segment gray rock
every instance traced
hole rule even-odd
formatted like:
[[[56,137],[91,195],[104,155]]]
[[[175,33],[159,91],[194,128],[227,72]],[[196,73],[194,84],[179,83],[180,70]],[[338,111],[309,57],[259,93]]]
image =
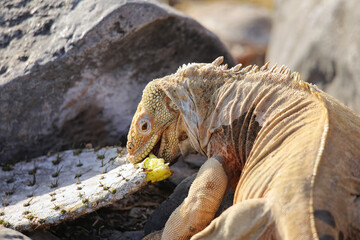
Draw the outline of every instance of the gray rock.
[[[185,157],[180,157],[176,163],[171,166],[171,170],[174,171],[172,175],[168,180],[176,186],[182,181],[186,178],[196,173],[201,166],[205,161],[206,159],[207,158],[198,154],[191,154]]]
[[[262,65],[264,62],[265,54],[269,41],[271,26],[271,20],[272,16],[270,11],[264,7],[232,1],[233,2],[221,1],[205,1],[200,2],[193,2],[180,5],[179,8],[202,24],[207,28],[219,36],[219,37],[228,48],[237,61],[245,65],[254,64]]]
[[[80,239],[92,239],[111,240],[141,240],[144,236],[144,232],[142,231],[133,231],[121,232],[114,229],[108,230],[110,229],[101,230],[102,236],[97,238],[93,236],[88,236],[88,238],[87,238],[84,236]]]
[[[12,161],[17,161],[22,158],[38,156],[52,150],[58,150],[91,142],[94,146],[124,143],[130,122],[135,111],[143,88],[150,80],[175,72],[179,65],[189,62],[210,62],[220,55],[224,55],[227,63],[232,66],[235,62],[216,36],[185,15],[163,4],[153,1],[110,0],[106,1],[88,0],[69,1],[65,0],[46,1],[38,0],[25,1],[17,0],[4,0],[0,12],[0,96],[0,164]]]
[[[61,239],[57,237],[49,231],[47,231],[42,229],[38,229],[28,233],[28,236],[33,240],[59,240]]]
[[[108,238],[110,239],[127,240],[138,240],[142,239],[143,235],[144,237],[144,232],[142,231],[128,231],[130,232],[125,232],[118,238]]]
[[[360,15],[358,14],[360,10],[360,2],[357,0],[331,0],[327,1],[307,0],[302,1],[290,0],[277,0],[274,18],[274,23],[268,55],[268,59],[273,63],[283,64],[289,66],[292,70],[297,71],[301,74],[303,80],[316,84],[360,114],[360,81],[358,80],[360,75],[360,24]]]
[[[198,169],[204,164],[207,159],[207,157],[199,154],[189,154],[184,158],[184,162],[189,165],[189,167],[196,169]]]
[[[14,230],[8,228],[0,227],[0,239],[17,240],[31,240],[30,238],[26,236],[21,233]]]

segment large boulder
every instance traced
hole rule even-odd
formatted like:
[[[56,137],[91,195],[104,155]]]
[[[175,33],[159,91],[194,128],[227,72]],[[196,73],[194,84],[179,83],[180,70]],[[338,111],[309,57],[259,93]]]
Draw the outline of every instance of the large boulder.
[[[70,1],[62,0],[47,1],[37,0],[24,1],[12,0],[3,0],[0,12],[0,106],[0,165],[10,161],[15,162],[22,158],[38,156],[48,151],[62,149],[90,142],[94,145],[118,144],[126,141],[126,136],[131,119],[140,98],[143,87],[151,80],[174,72],[181,64],[191,62],[210,62],[220,55],[224,55],[227,63],[232,66],[235,62],[217,37],[190,18],[166,5],[153,1],[109,0],[105,1],[89,0]]]
[[[316,84],[360,114],[360,24],[360,1],[356,0],[330,0],[326,1],[310,0],[299,1],[293,0],[277,0],[274,17],[274,24],[268,54],[268,59],[273,63],[283,64],[289,66],[292,70],[300,72],[303,80]]]

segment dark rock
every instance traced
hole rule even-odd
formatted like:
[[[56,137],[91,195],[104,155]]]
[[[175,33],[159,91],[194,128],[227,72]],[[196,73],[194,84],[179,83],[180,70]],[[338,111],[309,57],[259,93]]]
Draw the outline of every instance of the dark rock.
[[[310,0],[301,1],[291,0],[277,0],[274,18],[274,24],[268,54],[268,59],[273,63],[283,64],[289,66],[292,70],[300,73],[303,80],[316,84],[331,95],[338,99],[360,114],[360,82],[358,79],[360,72],[360,24],[360,16],[358,13],[360,10],[360,2],[357,0],[352,0],[346,1],[336,0],[329,2]]]
[[[52,25],[54,22],[54,20],[53,19],[49,19],[44,22],[40,24],[39,25],[36,30],[35,30],[33,35],[35,36],[40,35],[45,35],[50,34],[50,29]]]
[[[28,234],[27,235],[33,240],[59,240],[61,239],[55,236],[55,235],[48,231],[40,229],[32,231]]]
[[[108,238],[110,239],[127,240],[138,240],[142,239],[143,236],[144,238],[144,232],[142,231],[128,231],[130,232],[125,232],[118,238]]]
[[[14,230],[8,228],[0,227],[0,239],[17,240],[31,240],[30,238],[26,236],[21,233]]]
[[[4,48],[8,46],[11,40],[10,36],[8,35],[10,34],[2,33],[1,32],[0,39],[0,48]]]
[[[4,5],[1,5],[5,8],[11,9],[12,8],[19,8],[24,6],[32,0],[2,0],[2,4]]]
[[[144,211],[146,211],[146,208],[144,207],[135,207],[131,209],[129,213],[129,216],[132,218],[140,218],[143,214]]]
[[[161,240],[161,238],[163,231],[161,230],[157,231],[155,231],[145,236],[142,240]]]
[[[41,155],[48,151],[74,147],[90,142],[95,146],[102,145],[119,144],[120,140],[125,140],[129,125],[141,95],[143,87],[151,80],[174,72],[181,64],[191,62],[212,62],[217,56],[224,55],[227,63],[231,66],[236,63],[216,36],[191,19],[169,7],[154,1],[97,1],[93,0],[71,1],[56,0],[52,1],[32,0],[30,4],[14,2],[6,0],[6,8],[1,9],[0,15],[5,19],[15,14],[30,11],[30,17],[17,22],[16,26],[6,26],[0,36],[9,35],[0,42],[5,47],[0,49],[0,66],[7,66],[0,79],[0,163],[20,160],[26,156],[31,157]],[[12,37],[7,32],[22,31],[22,36]],[[37,26],[42,26],[38,34],[33,34]],[[24,54],[29,58],[25,61],[19,61]]]
[[[176,186],[182,181],[186,178],[196,173],[201,166],[205,161],[206,157],[196,154],[191,154],[185,157],[180,157],[178,161],[175,164],[171,165],[171,170],[174,171],[172,175],[168,180]]]
[[[145,235],[152,233],[152,232],[160,230],[164,228],[166,222],[170,216],[173,211],[180,205],[187,196],[190,187],[192,183],[195,179],[197,174],[195,174],[185,179],[175,188],[174,192],[170,195],[168,200],[164,201],[152,214],[149,219],[145,224],[144,229]],[[217,213],[216,212],[216,217],[218,216],[225,210],[232,205],[234,196],[234,192],[230,189],[224,198],[221,204]]]
[[[141,240],[144,236],[144,232],[142,231],[130,231],[124,232],[118,231],[114,229],[108,230],[110,229],[102,229],[101,232],[101,236],[93,236],[96,234],[89,234],[89,236],[83,235],[79,238],[74,238],[74,236],[69,236],[69,239],[92,239],[111,240]],[[35,238],[31,240],[49,240],[45,238],[43,239],[35,239]],[[53,239],[48,239],[51,240]]]
[[[228,208],[233,205],[234,193],[234,191],[230,188],[229,190],[224,197],[215,216],[216,217],[217,217],[224,211]]]
[[[23,55],[21,56],[19,56],[18,59],[20,61],[27,61],[28,57],[29,56]]]
[[[206,1],[204,2],[193,2],[180,5],[179,8],[199,22],[204,26],[219,36],[219,38],[223,41],[237,61],[245,65],[254,64],[263,65],[266,51],[269,41],[271,26],[271,13],[268,9],[258,6],[233,1],[229,2],[224,1],[212,2]]]
[[[6,48],[10,43],[13,39],[20,39],[22,36],[22,31],[20,30],[16,30],[14,31],[10,31],[7,33],[0,33],[0,48]]]
[[[4,74],[7,70],[7,67],[5,66],[1,66],[0,69],[0,75]]]
[[[206,157],[199,154],[190,154],[184,158],[184,162],[189,165],[190,168],[199,169],[204,163],[207,159]]]

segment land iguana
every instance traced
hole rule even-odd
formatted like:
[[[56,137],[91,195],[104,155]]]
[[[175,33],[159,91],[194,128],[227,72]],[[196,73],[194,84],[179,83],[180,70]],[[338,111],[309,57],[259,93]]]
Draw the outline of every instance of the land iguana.
[[[187,198],[183,202],[171,215],[162,232],[162,239],[316,239],[327,240],[360,239],[360,118],[342,104],[316,87],[302,81],[298,73],[293,73],[286,67],[268,69],[269,64],[244,68],[238,65],[230,69],[225,65],[220,65],[224,59],[220,57],[211,64],[191,64],[182,66],[176,73],[150,82],[145,89],[129,130],[127,147],[129,160],[133,163],[141,162],[151,152],[171,163],[181,154],[185,155],[194,151],[206,156],[208,160],[203,164],[190,188]],[[233,205],[216,218],[214,216],[224,195],[230,186],[235,190]]]

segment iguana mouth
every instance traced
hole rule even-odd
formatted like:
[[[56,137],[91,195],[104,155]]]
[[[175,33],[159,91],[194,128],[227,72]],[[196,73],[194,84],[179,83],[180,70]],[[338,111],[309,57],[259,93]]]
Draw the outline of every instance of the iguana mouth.
[[[159,153],[162,140],[162,136],[161,135],[157,142],[153,148],[151,152],[156,156],[158,157],[162,157],[157,155],[159,155]]]
[[[158,135],[153,135],[148,143],[143,148],[134,150],[129,150],[133,147],[133,143],[131,142],[132,141],[128,142],[128,153],[126,158],[132,163],[135,164],[140,162],[144,160],[151,152],[158,143],[159,141],[160,143],[161,135],[159,138]],[[129,147],[130,143],[132,147]]]
[[[162,138],[162,136],[161,134],[159,138],[158,135],[154,135],[150,141],[150,144],[149,144],[144,148],[138,152],[134,154],[135,153],[128,153],[127,158],[129,161],[135,164],[136,163],[142,162],[144,159],[148,157],[150,153],[152,153],[156,156],[158,156],[160,154],[160,150]]]
[[[171,141],[167,141],[169,138],[167,128],[161,132],[155,133],[151,137],[146,143],[140,143],[135,141],[135,145],[133,141],[128,141],[128,153],[127,158],[131,163],[135,164],[141,162],[148,157],[150,153],[151,153],[160,158],[162,158],[167,162],[171,163],[176,157],[173,153],[176,152],[175,150],[176,138],[175,141],[173,136]],[[135,146],[142,146],[136,148]]]

